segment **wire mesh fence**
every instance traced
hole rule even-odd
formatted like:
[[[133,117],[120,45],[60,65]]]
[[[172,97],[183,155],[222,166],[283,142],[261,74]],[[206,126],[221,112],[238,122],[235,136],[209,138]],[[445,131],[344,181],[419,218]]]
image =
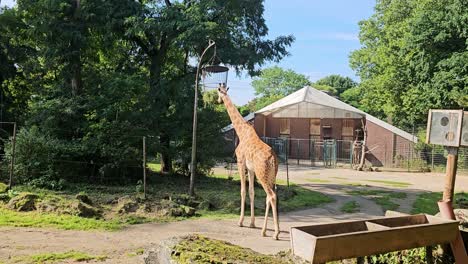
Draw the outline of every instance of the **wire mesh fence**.
[[[353,155],[361,153],[361,148],[356,146],[360,146],[363,142],[356,142],[348,140],[324,140],[281,138],[262,137],[262,140],[273,148],[277,154],[281,163],[327,167],[352,167]],[[412,144],[396,145],[391,151],[382,146],[367,146],[366,151],[366,159],[369,165],[374,166],[405,169],[409,171],[444,171],[446,166],[447,152],[442,146],[428,145],[423,147],[410,143]],[[460,147],[458,153],[458,169],[462,171],[468,171],[468,147]]]

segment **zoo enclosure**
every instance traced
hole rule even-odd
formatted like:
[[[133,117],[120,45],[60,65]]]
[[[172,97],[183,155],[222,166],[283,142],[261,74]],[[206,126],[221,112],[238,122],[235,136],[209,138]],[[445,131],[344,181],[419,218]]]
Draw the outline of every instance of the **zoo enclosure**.
[[[277,154],[281,163],[311,166],[332,167],[350,167],[352,164],[353,154],[357,152],[361,154],[361,147],[353,148],[353,141],[345,140],[315,140],[307,139],[281,138],[262,137],[262,140],[273,148]],[[406,145],[397,145],[394,150],[395,155],[386,155],[388,152],[383,145],[375,144],[377,145],[367,146],[366,162],[371,164],[373,156],[380,156],[385,157],[378,162],[378,167],[407,169],[409,171],[444,171],[447,159],[447,152],[443,147],[434,145],[428,145],[422,148],[416,144]],[[468,147],[460,147],[458,155],[458,169],[462,171],[468,171]]]

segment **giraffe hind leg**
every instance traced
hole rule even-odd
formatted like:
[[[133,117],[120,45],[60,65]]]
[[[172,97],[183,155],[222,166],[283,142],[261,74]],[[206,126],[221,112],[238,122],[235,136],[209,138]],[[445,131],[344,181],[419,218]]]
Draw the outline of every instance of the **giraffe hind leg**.
[[[255,175],[253,170],[249,170],[248,172],[249,176],[249,197],[250,203],[251,217],[251,221],[249,227],[251,228],[255,228],[255,205],[254,207],[255,193],[254,187],[255,181]]]
[[[270,198],[270,202],[272,209],[273,216],[275,229],[275,233],[273,237],[275,240],[279,240],[278,239],[280,231],[279,228],[279,222],[277,208],[277,196],[275,192],[273,190]]]
[[[262,230],[261,235],[265,237],[266,235],[267,224],[268,220],[270,205],[270,198],[267,194],[266,200],[265,215],[264,222]]]

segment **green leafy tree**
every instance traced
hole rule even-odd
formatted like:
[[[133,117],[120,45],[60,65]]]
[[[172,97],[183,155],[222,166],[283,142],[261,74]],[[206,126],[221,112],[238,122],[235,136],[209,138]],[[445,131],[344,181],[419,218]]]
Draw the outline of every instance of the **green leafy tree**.
[[[238,72],[245,71],[252,75],[258,74],[257,68],[268,61],[277,61],[288,54],[286,50],[293,40],[293,36],[282,36],[271,40],[266,38],[268,32],[263,15],[263,1],[136,1],[68,0],[46,1],[18,0],[15,8],[0,13],[0,48],[1,85],[9,99],[8,103],[23,112],[21,139],[25,144],[17,150],[23,157],[32,156],[30,161],[21,160],[16,169],[19,174],[32,173],[43,182],[62,179],[76,180],[78,174],[87,175],[86,180],[133,180],[141,175],[126,167],[141,165],[141,136],[148,136],[148,153],[161,153],[163,171],[168,172],[175,162],[178,168],[186,169],[190,151],[194,93],[195,69],[192,62],[197,59],[209,40],[214,39],[217,44],[217,55]],[[218,106],[201,104],[199,108],[198,146],[199,168],[205,169],[221,156],[220,129],[227,124],[226,112]],[[50,165],[43,165],[44,153],[30,154],[28,150],[37,151],[41,148],[29,148],[27,142],[34,142],[38,134],[40,143],[49,149]],[[77,163],[84,170],[76,170]],[[27,174],[22,179],[30,179]]]
[[[292,70],[286,70],[281,68],[277,66],[273,66],[273,67],[262,70],[259,76],[252,81],[252,85],[255,91],[255,94],[260,97],[267,98],[273,96],[286,96],[293,92],[298,90],[302,88],[307,85],[311,84],[307,76],[297,73]]]
[[[359,103],[363,109],[382,118],[387,117],[397,124],[403,127],[410,127],[415,123],[424,123],[429,108],[458,108],[467,106],[468,84],[466,61],[468,55],[467,46],[467,34],[466,30],[467,20],[466,11],[468,7],[468,2],[459,0],[442,1],[438,0],[398,0],[394,1],[386,0],[379,0],[376,5],[374,14],[368,19],[360,22],[360,39],[362,48],[352,53],[350,61],[351,67],[356,70],[361,79],[360,90],[362,97]]]
[[[336,95],[339,96],[344,92],[349,89],[354,87],[358,84],[350,78],[348,77],[344,77],[340,75],[336,74],[333,74],[320,79],[313,84],[317,85],[322,86],[322,85],[331,87],[335,89],[336,91]]]
[[[257,74],[257,66],[269,61],[277,61],[288,54],[286,50],[293,40],[293,36],[281,36],[273,40],[266,39],[268,32],[263,16],[264,8],[262,0],[222,1],[209,0],[201,1],[142,1],[137,8],[137,13],[126,20],[127,38],[137,45],[140,57],[148,68],[149,78],[149,88],[147,97],[149,101],[148,116],[151,116],[151,127],[160,139],[162,162],[162,171],[170,171],[171,157],[169,151],[173,133],[171,126],[181,127],[180,121],[187,123],[189,119],[180,119],[180,115],[173,118],[167,117],[168,110],[179,107],[170,102],[180,102],[176,97],[180,96],[180,91],[175,92],[177,87],[175,84],[185,78],[192,78],[194,70],[189,64],[189,58],[198,58],[207,43],[208,39],[214,40],[217,44],[217,56],[238,71],[245,70],[252,75]],[[187,106],[186,102],[181,102],[183,107]]]

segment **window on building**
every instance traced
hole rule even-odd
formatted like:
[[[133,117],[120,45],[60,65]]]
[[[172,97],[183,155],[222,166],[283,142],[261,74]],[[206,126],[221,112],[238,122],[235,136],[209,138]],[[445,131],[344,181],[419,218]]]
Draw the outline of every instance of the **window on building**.
[[[342,128],[342,139],[345,140],[353,140],[354,130],[354,120],[348,119],[343,119]]]
[[[280,119],[280,135],[289,135],[290,133],[290,120],[288,119]]]
[[[313,140],[320,140],[321,138],[321,124],[320,119],[310,119],[310,139]]]
[[[321,124],[320,119],[310,119],[310,135],[319,135],[320,137],[321,131]]]

